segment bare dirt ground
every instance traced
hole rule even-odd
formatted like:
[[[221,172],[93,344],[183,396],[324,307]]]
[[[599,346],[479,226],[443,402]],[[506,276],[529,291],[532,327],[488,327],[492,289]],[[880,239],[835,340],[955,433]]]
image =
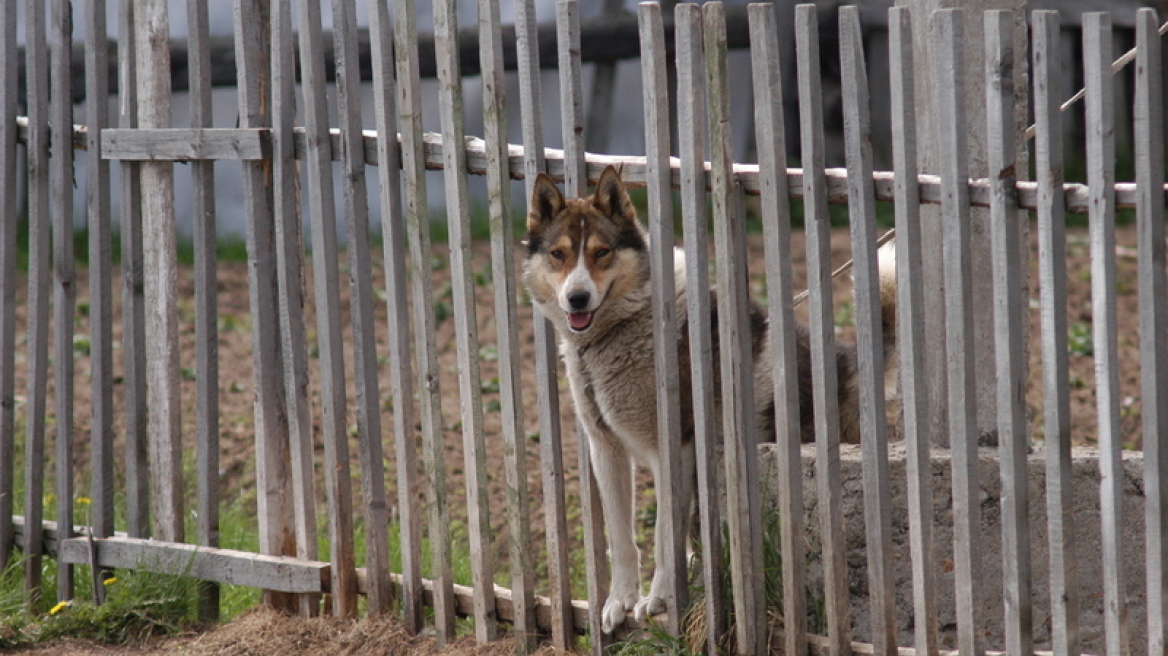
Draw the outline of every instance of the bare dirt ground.
[[[169,654],[309,655],[324,652],[346,654],[511,653],[508,641],[494,647],[476,647],[466,640],[441,653],[431,638],[406,636],[392,621],[367,620],[357,623],[328,619],[305,620],[282,618],[265,611],[259,611],[205,633],[170,636],[143,644],[112,647],[60,642],[21,653],[43,655],[65,653],[92,655]],[[221,495],[225,501],[254,499],[253,399],[251,342],[246,263],[223,263],[219,271]],[[1094,442],[1095,399],[1092,357],[1089,250],[1085,229],[1068,230],[1068,277],[1071,343],[1071,408],[1077,443]],[[490,495],[498,502],[491,520],[503,536],[503,458],[501,444],[495,325],[489,258],[485,247],[473,252],[479,331]],[[440,378],[448,484],[452,500],[464,494],[464,468],[457,374],[456,344],[446,252],[434,252],[435,311],[441,320],[435,336],[441,365]],[[1126,253],[1137,244],[1134,226],[1119,227],[1118,293],[1123,430],[1128,446],[1138,448],[1139,413],[1137,284],[1135,259]],[[519,311],[526,455],[534,546],[542,543],[543,516],[540,505],[540,470],[530,304],[521,302]],[[183,421],[186,440],[193,441],[195,419],[194,294],[189,271],[182,271],[179,306],[182,321]],[[383,422],[391,502],[396,505],[392,451],[392,430],[385,303],[376,303]],[[1042,434],[1041,358],[1036,275],[1032,279],[1030,364],[1032,373],[1027,398],[1030,405],[1032,434],[1038,439]],[[79,480],[88,480],[82,469],[88,465],[89,358],[79,352],[77,362],[75,421]],[[575,477],[577,454],[571,403],[561,380],[566,487],[573,496],[579,485]],[[836,315],[844,339],[850,339],[851,279],[842,276],[835,284]],[[849,259],[847,230],[842,228],[833,234],[833,259],[836,266]],[[350,400],[349,417],[355,496],[359,494],[355,408]],[[796,272],[803,271],[803,235],[794,235],[793,258]],[[762,271],[761,246],[757,238],[752,244],[752,273]],[[316,327],[309,301],[307,321],[309,346],[315,343]],[[318,443],[318,494],[323,512],[322,452]],[[89,332],[84,305],[78,315],[77,334]],[[84,269],[79,272],[79,299],[88,299]],[[498,571],[506,576],[505,550],[499,546]],[[123,387],[118,379],[116,409],[124,409]],[[27,346],[18,348],[18,371],[26,362]],[[319,361],[311,350],[314,388]],[[342,276],[342,296],[348,301],[347,276]],[[346,352],[346,369],[352,373],[352,352]],[[114,352],[120,375],[121,341]],[[18,372],[18,391],[25,389],[23,374]],[[25,326],[23,297],[18,321]],[[1036,257],[1032,249],[1031,272],[1036,272]],[[115,295],[115,308],[120,308],[120,288]],[[314,417],[319,417],[319,399],[314,402]],[[346,342],[351,343],[351,333],[346,322]],[[382,285],[379,261],[376,285]],[[801,273],[796,273],[799,290],[803,285]],[[763,298],[757,286],[753,297]],[[310,280],[304,289],[311,296]],[[355,396],[350,382],[349,399]]]

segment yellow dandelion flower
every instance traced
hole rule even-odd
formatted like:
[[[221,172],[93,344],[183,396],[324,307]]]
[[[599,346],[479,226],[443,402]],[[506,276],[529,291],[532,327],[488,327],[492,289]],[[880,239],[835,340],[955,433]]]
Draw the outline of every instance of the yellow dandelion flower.
[[[76,503],[84,505],[91,504],[91,499],[87,497],[80,497],[76,499]]]
[[[50,615],[55,615],[59,613],[66,608],[72,605],[72,601],[67,600],[57,603],[49,612]]]
[[[114,585],[117,581],[117,577],[115,576],[116,577],[111,577],[104,580],[103,583],[105,586],[109,586]]]

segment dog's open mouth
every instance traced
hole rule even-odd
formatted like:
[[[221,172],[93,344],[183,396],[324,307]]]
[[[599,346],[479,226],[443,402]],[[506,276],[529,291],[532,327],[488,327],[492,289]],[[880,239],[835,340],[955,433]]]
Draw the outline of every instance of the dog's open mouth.
[[[576,332],[580,332],[588,329],[592,324],[594,316],[594,311],[586,312],[571,312],[567,313],[569,327]]]

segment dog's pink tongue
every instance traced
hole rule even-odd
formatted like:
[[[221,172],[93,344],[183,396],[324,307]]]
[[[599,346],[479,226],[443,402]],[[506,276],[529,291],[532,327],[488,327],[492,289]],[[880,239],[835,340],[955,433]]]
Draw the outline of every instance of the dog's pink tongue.
[[[570,326],[575,330],[582,330],[586,328],[590,325],[592,318],[592,312],[580,312],[576,313],[568,313],[568,318]]]

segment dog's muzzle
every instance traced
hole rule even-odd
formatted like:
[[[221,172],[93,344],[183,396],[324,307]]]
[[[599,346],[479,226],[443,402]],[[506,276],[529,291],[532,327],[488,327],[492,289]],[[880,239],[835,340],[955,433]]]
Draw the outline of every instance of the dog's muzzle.
[[[586,330],[591,326],[594,315],[594,310],[587,310],[591,300],[589,292],[579,291],[568,295],[567,299],[570,309],[567,313],[569,327],[576,332],[580,332]]]

